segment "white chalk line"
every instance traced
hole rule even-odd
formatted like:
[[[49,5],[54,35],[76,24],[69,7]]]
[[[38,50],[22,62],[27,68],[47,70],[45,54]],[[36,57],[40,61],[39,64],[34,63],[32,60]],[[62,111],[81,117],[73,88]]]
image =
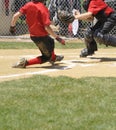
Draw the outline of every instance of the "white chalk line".
[[[85,62],[85,60],[78,60],[72,59],[74,60],[65,60],[60,63],[64,63],[68,65],[67,66],[61,67],[59,68],[55,67],[51,69],[47,70],[45,70],[34,72],[29,72],[18,74],[4,75],[0,76],[0,79],[11,78],[16,77],[27,76],[32,75],[43,74],[51,72],[56,72],[57,71],[70,69],[78,65],[82,67],[86,67],[93,66],[97,65],[97,63],[92,64],[88,63],[84,64],[86,63],[82,64],[84,63],[79,63],[80,61],[84,62],[83,61]],[[9,58],[7,57],[12,58],[16,58],[16,54],[15,56],[0,56],[0,58]],[[28,57],[26,58],[30,57],[34,57],[34,55],[22,55],[19,57]],[[112,63],[112,66],[110,63],[110,66],[115,67],[116,65],[116,63]],[[76,63],[72,62],[74,61],[78,61]],[[112,54],[110,53],[104,53],[107,54]],[[87,60],[86,58],[86,61],[89,61],[90,59]],[[70,57],[72,57],[71,54]],[[78,56],[77,57],[78,59]]]
[[[56,69],[52,70],[47,70],[35,72],[29,72],[18,74],[14,74],[8,75],[0,76],[0,79],[10,78],[17,77],[26,76],[33,75],[42,74],[50,72],[57,71]]]
[[[58,68],[54,66],[52,69],[39,71],[35,72],[28,72],[19,74],[15,74],[7,75],[0,76],[0,79],[11,78],[16,77],[27,76],[31,75],[44,74],[50,72],[54,72],[62,70],[70,69],[74,67],[75,66],[77,65],[75,64],[67,61],[64,61],[60,63],[66,63],[69,65],[67,66],[66,66]]]
[[[79,63],[79,60],[65,60],[60,63],[63,63],[68,65],[66,66],[61,67],[60,65],[60,68],[56,66],[53,66],[53,68],[48,70],[43,70],[35,72],[28,72],[19,74],[15,74],[7,75],[0,76],[0,79],[3,79],[17,77],[25,76],[34,75],[43,74],[51,72],[55,72],[63,70],[72,69],[74,67],[78,65],[78,66],[85,67],[90,67],[98,65],[97,63],[92,64],[88,63],[84,64],[83,63]],[[112,66],[113,64],[112,68],[113,66],[116,67],[116,63],[113,63]],[[74,61],[77,61],[75,64]],[[110,65],[111,66],[111,63]]]

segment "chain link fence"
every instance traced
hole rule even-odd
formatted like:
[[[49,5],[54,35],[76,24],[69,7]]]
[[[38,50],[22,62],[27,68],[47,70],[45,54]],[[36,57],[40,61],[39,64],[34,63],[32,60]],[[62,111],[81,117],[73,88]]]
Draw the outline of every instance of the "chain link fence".
[[[116,0],[106,0],[107,4],[111,7],[116,11]],[[116,25],[113,29],[113,31],[112,29],[110,33],[114,35],[116,35]]]
[[[91,23],[75,20],[73,24],[67,25],[63,24],[62,22],[57,19],[57,9],[60,9],[67,10],[70,12],[75,9],[78,10],[83,13],[84,11],[81,3],[82,3],[83,0],[72,0],[74,1],[70,0],[70,4],[68,0],[47,0],[47,4],[46,5],[49,9],[50,10],[51,18],[54,22],[54,24],[53,28],[55,32],[62,36],[64,36],[68,38],[81,38],[83,37],[83,33],[86,28],[87,27],[93,24],[93,23],[89,22]],[[1,0],[0,7],[0,27],[0,37],[12,37],[10,33],[9,34],[9,30],[11,19],[14,13],[18,11],[20,7],[32,0]],[[21,16],[16,25],[16,36],[20,36],[23,38],[25,38],[25,33],[27,37],[28,35],[28,28],[25,21],[25,16]],[[106,0],[107,3],[116,10],[116,0]],[[116,34],[116,25],[110,33],[112,34]],[[58,1],[56,5],[55,1]]]

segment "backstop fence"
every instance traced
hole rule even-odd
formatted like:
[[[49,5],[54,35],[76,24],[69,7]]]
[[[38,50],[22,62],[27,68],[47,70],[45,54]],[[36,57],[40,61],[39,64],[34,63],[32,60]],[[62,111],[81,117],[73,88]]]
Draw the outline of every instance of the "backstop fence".
[[[68,38],[81,38],[83,37],[83,33],[86,28],[91,25],[95,23],[93,22],[87,22],[75,20],[72,24],[66,25],[62,23],[62,22],[58,20],[57,15],[57,9],[59,8],[65,10],[72,11],[76,10],[74,9],[81,11],[79,12],[84,12],[84,10],[82,6],[82,1],[84,0],[68,0],[70,1],[64,0],[47,0],[47,2],[46,6],[49,8],[50,12],[51,20],[53,20],[54,24],[53,27],[52,25],[54,31],[60,35],[65,37]],[[14,13],[18,11],[20,7],[32,0],[1,0],[0,7],[0,38],[7,37],[5,38],[9,38],[13,37],[10,33],[9,31],[11,19]],[[28,28],[25,21],[25,16],[21,16],[18,21],[16,25],[16,36],[23,38],[29,38]],[[108,4],[109,5],[116,10],[116,0],[106,0],[106,1]],[[115,35],[116,33],[116,27],[114,27],[111,31],[110,33]],[[56,1],[58,1],[57,3],[56,5]]]

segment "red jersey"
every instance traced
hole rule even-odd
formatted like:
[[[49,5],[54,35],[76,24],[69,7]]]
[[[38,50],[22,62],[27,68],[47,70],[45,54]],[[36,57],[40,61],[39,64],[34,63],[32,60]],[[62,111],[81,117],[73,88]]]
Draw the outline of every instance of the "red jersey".
[[[115,11],[107,5],[103,0],[91,0],[88,8],[88,12],[92,12],[92,13],[94,16],[100,11],[104,9],[105,9],[105,14],[108,15],[113,12]]]
[[[19,12],[20,12],[26,16],[26,22],[28,26],[30,34],[30,36],[44,36],[48,35],[48,33],[45,29],[46,24],[47,25],[50,25],[51,23],[50,19],[50,15],[48,9],[43,3],[39,2],[35,3],[33,2],[29,2],[26,4],[21,8],[20,8]]]

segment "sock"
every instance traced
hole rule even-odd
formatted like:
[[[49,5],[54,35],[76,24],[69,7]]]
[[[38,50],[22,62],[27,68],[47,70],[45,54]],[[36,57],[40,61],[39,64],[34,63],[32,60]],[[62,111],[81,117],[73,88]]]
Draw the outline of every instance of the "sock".
[[[41,57],[38,57],[31,59],[27,61],[27,63],[28,61],[27,66],[29,65],[40,64],[42,63]]]
[[[54,61],[55,61],[56,57],[55,52],[54,54],[54,50],[52,53],[51,60]]]

